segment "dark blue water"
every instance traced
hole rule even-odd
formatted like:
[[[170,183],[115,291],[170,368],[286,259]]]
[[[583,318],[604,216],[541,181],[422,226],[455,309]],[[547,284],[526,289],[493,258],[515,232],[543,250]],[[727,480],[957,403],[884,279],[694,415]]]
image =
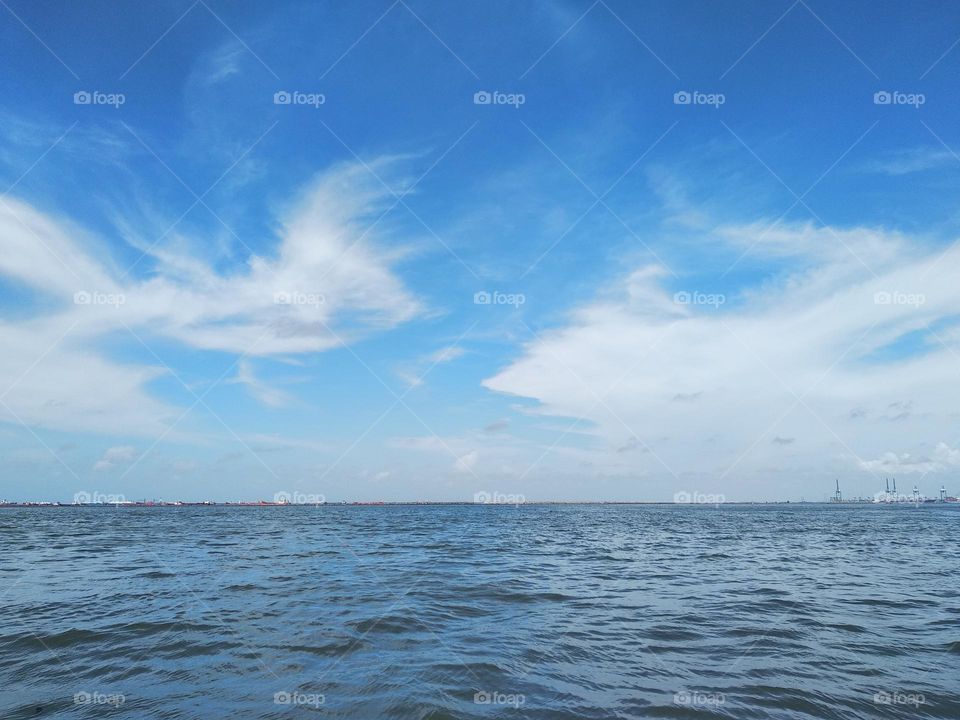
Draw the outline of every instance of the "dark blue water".
[[[0,509],[0,717],[113,718],[844,718],[960,718],[960,507],[393,506],[379,507]]]

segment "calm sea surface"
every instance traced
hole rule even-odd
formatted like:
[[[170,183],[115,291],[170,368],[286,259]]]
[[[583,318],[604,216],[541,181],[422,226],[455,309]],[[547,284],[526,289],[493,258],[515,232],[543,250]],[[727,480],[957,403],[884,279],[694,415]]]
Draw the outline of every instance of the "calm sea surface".
[[[960,718],[960,507],[805,507],[531,506],[447,506],[216,508],[65,508],[0,510],[0,715],[5,718],[679,718]]]

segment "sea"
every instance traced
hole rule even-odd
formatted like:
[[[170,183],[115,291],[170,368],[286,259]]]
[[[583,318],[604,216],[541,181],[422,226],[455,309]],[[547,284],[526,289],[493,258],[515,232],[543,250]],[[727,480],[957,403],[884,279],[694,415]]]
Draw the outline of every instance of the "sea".
[[[781,719],[960,718],[960,505],[555,505],[551,504],[237,507],[64,507],[0,508],[0,718],[277,718],[439,719],[506,718],[691,718]]]

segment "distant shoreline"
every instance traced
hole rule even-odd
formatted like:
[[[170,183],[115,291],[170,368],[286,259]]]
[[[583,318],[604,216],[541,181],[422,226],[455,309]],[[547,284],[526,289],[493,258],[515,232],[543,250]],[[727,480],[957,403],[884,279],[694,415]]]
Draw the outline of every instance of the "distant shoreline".
[[[937,505],[960,505],[956,500],[929,500],[918,502],[909,501],[895,502],[847,501],[729,501],[713,503],[660,501],[596,501],[580,500],[570,501],[548,500],[515,502],[429,501],[380,501],[368,502],[354,501],[311,503],[285,503],[261,501],[215,502],[163,502],[157,501],[102,503],[66,503],[50,501],[0,502],[0,508],[107,508],[111,509],[132,508],[181,508],[185,507],[230,508],[299,507],[377,507],[396,506],[400,507],[419,506],[491,506],[518,507],[522,505],[531,506],[567,506],[576,505],[599,506],[666,506],[691,507],[812,505],[854,507]]]

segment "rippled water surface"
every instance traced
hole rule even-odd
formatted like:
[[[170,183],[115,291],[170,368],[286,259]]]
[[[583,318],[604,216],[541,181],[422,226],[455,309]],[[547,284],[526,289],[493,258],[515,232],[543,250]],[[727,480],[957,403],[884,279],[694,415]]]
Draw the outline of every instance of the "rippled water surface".
[[[960,718],[960,507],[800,507],[542,506],[224,507],[0,509],[0,717],[261,718],[315,717],[362,718]]]

